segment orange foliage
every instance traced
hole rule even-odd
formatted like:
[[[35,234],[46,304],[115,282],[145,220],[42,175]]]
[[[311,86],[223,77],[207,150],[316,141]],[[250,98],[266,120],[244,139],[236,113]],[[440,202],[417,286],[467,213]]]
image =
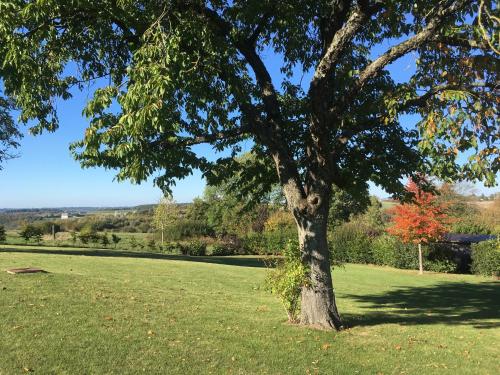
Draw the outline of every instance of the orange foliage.
[[[426,243],[440,239],[447,230],[447,226],[450,222],[448,216],[444,213],[445,207],[436,200],[436,196],[431,193],[422,191],[414,181],[410,180],[407,185],[406,190],[414,194],[414,202],[398,205],[391,209],[393,216],[392,218],[393,224],[387,231],[391,234],[398,236],[403,242],[422,243]]]

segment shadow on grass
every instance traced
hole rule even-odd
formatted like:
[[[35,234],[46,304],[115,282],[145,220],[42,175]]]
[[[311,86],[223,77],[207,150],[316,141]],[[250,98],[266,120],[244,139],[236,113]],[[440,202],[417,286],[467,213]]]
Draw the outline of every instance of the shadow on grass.
[[[194,256],[176,255],[141,252],[137,252],[107,249],[67,249],[61,248],[61,250],[41,249],[0,248],[0,252],[17,253],[45,254],[62,255],[92,256],[105,257],[123,257],[132,258],[155,259],[171,260],[195,262],[209,263],[245,267],[266,267],[265,258],[260,256]]]
[[[363,314],[351,314],[344,317],[350,326],[368,326],[393,323],[402,325],[435,324],[462,325],[470,325],[476,328],[484,329],[500,327],[500,282],[486,282],[478,284],[453,282],[443,282],[432,286],[420,287],[406,287],[375,295],[344,295],[344,297],[360,302],[367,311]]]

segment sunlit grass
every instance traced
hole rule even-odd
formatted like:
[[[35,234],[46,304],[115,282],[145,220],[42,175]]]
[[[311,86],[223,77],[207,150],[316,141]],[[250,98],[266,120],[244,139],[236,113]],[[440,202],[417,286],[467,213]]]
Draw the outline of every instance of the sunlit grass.
[[[108,251],[103,258],[93,250],[87,253],[94,256],[66,255],[63,248],[53,254],[36,254],[36,248],[18,249],[13,253],[3,247],[0,251],[0,374],[12,374],[30,371],[41,374],[102,374],[106,373],[189,374],[213,373],[270,374],[351,374],[355,373],[412,374],[446,373],[461,374],[494,374],[499,372],[500,306],[500,284],[492,280],[473,276],[428,274],[420,278],[414,272],[352,264],[336,270],[334,276],[339,308],[352,328],[340,333],[319,331],[288,325],[279,302],[261,288],[266,271],[258,259],[246,257],[210,258],[166,257],[162,259],[135,258],[134,254],[118,253],[116,257]],[[46,269],[47,274],[9,275],[4,269],[34,265]]]

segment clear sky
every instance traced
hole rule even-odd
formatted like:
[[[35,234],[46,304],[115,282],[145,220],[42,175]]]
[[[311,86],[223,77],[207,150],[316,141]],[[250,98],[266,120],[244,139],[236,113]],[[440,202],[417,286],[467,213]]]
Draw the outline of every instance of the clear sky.
[[[115,171],[100,168],[82,169],[70,154],[68,147],[71,142],[82,138],[87,120],[80,115],[85,102],[89,97],[89,92],[75,93],[74,99],[59,103],[60,129],[53,133],[46,133],[35,137],[28,134],[24,127],[25,136],[21,141],[18,158],[7,161],[0,172],[0,208],[68,207],[73,206],[127,206],[157,202],[163,193],[150,180],[139,185],[114,181]],[[193,198],[202,194],[205,183],[198,171],[191,176],[178,182],[173,191],[176,202],[190,202]],[[391,72],[395,79],[404,80],[414,71],[415,57],[410,55],[396,62],[391,68]],[[264,57],[274,79],[279,81],[279,58],[269,52]],[[488,194],[499,191],[499,188],[487,189],[480,184],[475,184],[476,192]],[[196,150],[210,157],[215,156],[208,146],[201,146]],[[372,185],[371,193],[381,197],[388,196],[384,192]],[[252,143],[248,142],[242,149],[250,149]],[[387,49],[387,45],[380,47],[380,51]],[[307,76],[303,80],[307,85]],[[416,121],[409,118],[404,121]]]

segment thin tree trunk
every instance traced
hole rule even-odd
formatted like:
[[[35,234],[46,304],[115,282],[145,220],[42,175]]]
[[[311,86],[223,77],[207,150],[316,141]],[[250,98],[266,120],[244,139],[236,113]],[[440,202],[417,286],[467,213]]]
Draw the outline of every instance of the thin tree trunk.
[[[309,268],[310,276],[308,285],[304,286],[302,290],[301,301],[301,323],[325,329],[335,329],[340,330],[344,328],[339,314],[337,309],[332,281],[329,251],[327,243],[326,217],[323,217],[318,220],[302,220],[299,226],[299,241],[303,257],[303,261]]]
[[[418,243],[418,249],[419,255],[418,253],[419,259],[419,274],[422,275],[423,273],[423,259],[421,243]]]
[[[162,227],[161,232],[161,243],[163,246],[164,242],[164,232]]]

